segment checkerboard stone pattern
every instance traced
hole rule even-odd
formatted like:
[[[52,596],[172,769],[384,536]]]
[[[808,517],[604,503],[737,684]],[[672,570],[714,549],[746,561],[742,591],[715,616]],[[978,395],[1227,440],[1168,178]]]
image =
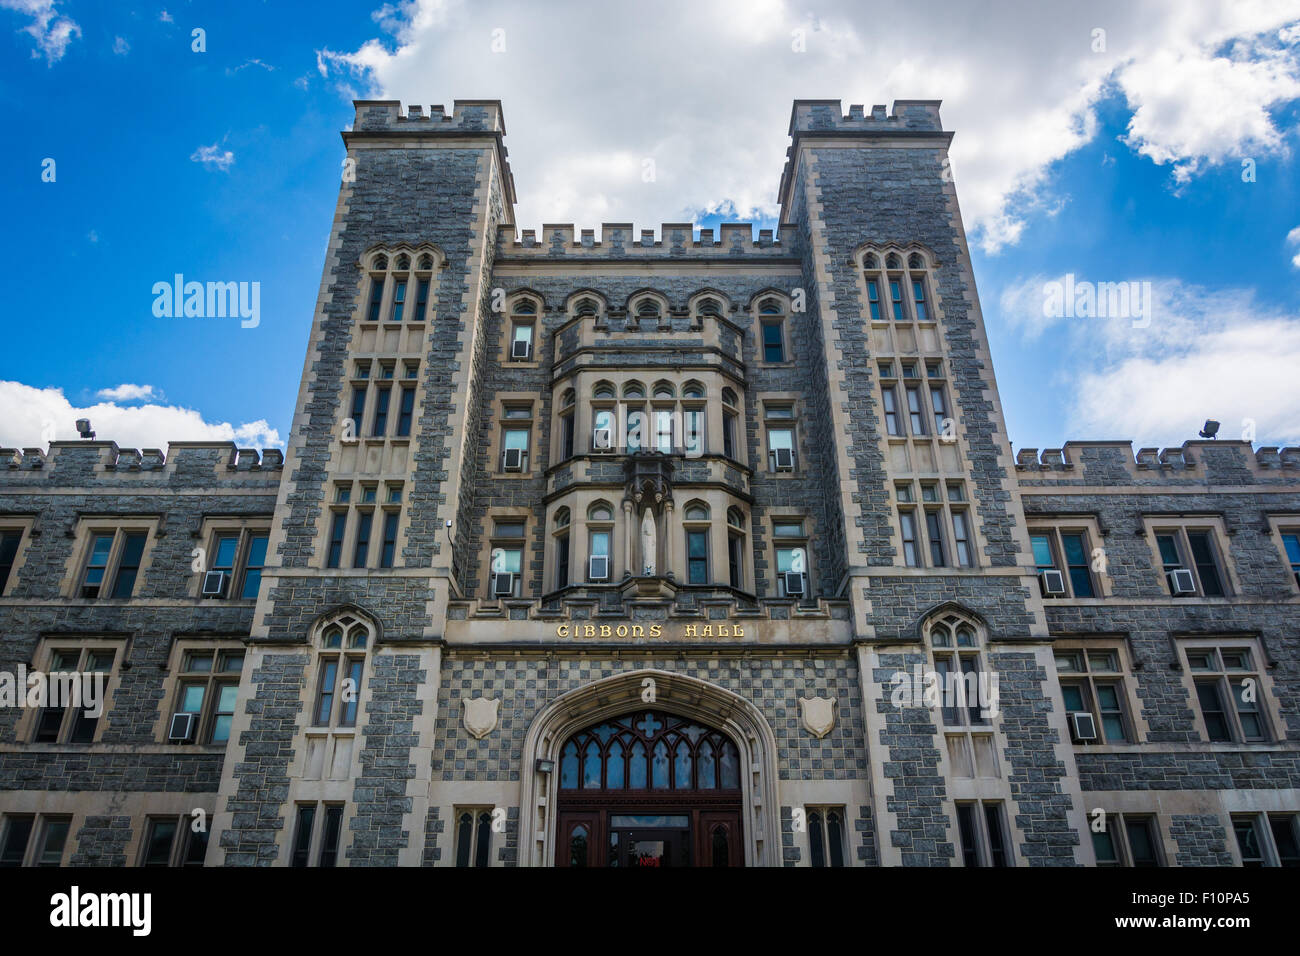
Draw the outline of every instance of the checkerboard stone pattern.
[[[867,773],[867,763],[856,664],[849,656],[687,660],[664,658],[617,660],[592,657],[497,658],[451,657],[443,663],[436,732],[440,747],[434,754],[433,777],[446,781],[516,781],[520,779],[523,744],[529,725],[540,710],[561,695],[607,677],[646,668],[681,673],[722,686],[755,704],[772,728],[776,741],[779,779],[858,779]],[[499,727],[479,741],[463,728],[461,699],[481,697],[502,699]],[[798,698],[818,696],[836,699],[836,723],[830,734],[819,740],[800,727]]]

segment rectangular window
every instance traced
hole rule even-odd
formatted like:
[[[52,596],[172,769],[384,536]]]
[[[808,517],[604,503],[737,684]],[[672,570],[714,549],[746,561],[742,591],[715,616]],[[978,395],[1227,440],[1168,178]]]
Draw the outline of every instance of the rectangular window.
[[[56,817],[42,816],[41,834],[36,854],[32,862],[33,866],[46,867],[58,867],[62,865],[63,855],[72,819],[68,817]]]
[[[1146,816],[1137,817],[1125,816],[1124,826],[1131,857],[1131,865],[1135,867],[1156,867],[1161,866],[1153,818]]]
[[[81,592],[83,598],[96,598],[103,584],[114,539],[114,534],[96,534],[92,536],[90,552],[83,576]]]
[[[1187,540],[1203,594],[1209,597],[1223,597],[1224,592],[1210,534],[1206,531],[1188,531]]]
[[[1194,685],[1207,735],[1212,742],[1268,742],[1271,738],[1266,716],[1261,704],[1263,685],[1261,674],[1254,672],[1254,652],[1248,647],[1197,647],[1187,648],[1188,669],[1195,674]]]
[[[33,742],[52,743],[93,743],[100,717],[89,716],[85,708],[69,704],[65,706],[45,706],[38,715],[33,736]],[[99,673],[111,675],[116,655],[116,649],[102,648],[66,648],[51,651],[47,670],[51,674],[84,674]]]
[[[490,866],[491,826],[491,811],[486,808],[460,808],[455,811],[456,825],[455,847],[456,857],[456,866],[461,868],[478,867],[486,867]]]
[[[971,567],[973,564],[967,515],[965,511],[959,510],[953,510],[951,516],[953,527],[953,542],[957,565],[961,567]]]
[[[255,600],[258,595],[265,563],[266,553],[269,539],[267,534],[263,533],[249,534],[247,553],[240,597],[245,600]]]
[[[412,317],[412,321],[421,322],[425,320],[430,287],[430,280],[426,278],[418,279],[416,309],[415,313]]]
[[[384,387],[376,389],[376,409],[372,429],[372,437],[382,437],[386,435],[391,389]]]
[[[367,510],[359,512],[357,532],[354,548],[353,568],[362,568],[366,567],[373,517],[373,513]]]
[[[35,822],[35,816],[6,815],[3,842],[0,846],[0,867],[12,868],[22,866],[25,858],[30,838]]]
[[[339,568],[340,566],[347,519],[347,511],[339,511],[332,514],[327,559],[327,568]]]
[[[166,867],[171,866],[173,847],[178,828],[177,818],[149,818],[146,834],[141,866],[146,867]]]
[[[785,361],[785,353],[783,341],[783,333],[782,322],[766,322],[762,324],[763,350],[764,361],[770,363],[780,363]]]
[[[1124,675],[1120,667],[1118,651],[1109,649],[1084,651],[1064,648],[1056,653],[1056,666],[1061,678],[1061,689],[1067,713],[1087,713],[1093,716],[1097,734],[1096,739],[1078,739],[1072,719],[1069,726],[1074,743],[1084,745],[1101,743],[1110,744],[1132,742],[1124,694]]]
[[[949,429],[946,424],[949,418],[943,386],[930,386],[931,402],[935,425],[934,434],[940,436],[946,435],[950,433]]]
[[[687,534],[688,564],[688,580],[690,584],[709,584],[708,561],[708,532],[703,530],[689,530]]]
[[[879,286],[878,279],[870,278],[866,280],[868,296],[869,312],[871,320],[878,321],[882,319]]]
[[[1001,804],[987,801],[982,803],[956,803],[956,809],[963,864],[968,867],[1005,867],[1010,865],[1010,854],[1003,820]]]
[[[332,867],[336,865],[342,827],[343,811],[343,806],[335,804],[327,804],[325,808],[325,815],[322,830],[321,848],[318,863],[319,867]]]
[[[794,463],[794,430],[789,428],[767,428],[769,452],[769,466],[772,471],[787,471],[792,470]]]
[[[317,807],[313,804],[303,804],[298,806],[294,843],[291,863],[292,867],[308,867],[310,862],[310,852]]]
[[[350,417],[352,421],[352,436],[359,436],[363,434],[363,426],[366,395],[366,389],[363,385],[353,387],[352,403]]]
[[[902,436],[896,403],[896,392],[895,387],[891,385],[883,388],[883,404],[887,433],[891,436]]]
[[[1300,586],[1300,532],[1292,531],[1285,531],[1281,535],[1287,562],[1297,586]],[[0,568],[0,575],[4,570]]]
[[[918,275],[912,275],[912,283],[913,301],[916,311],[918,321],[928,321],[928,309],[925,291],[925,281],[923,277]]]
[[[383,299],[385,279],[382,277],[372,278],[371,294],[367,319],[371,322],[378,322]]]
[[[918,387],[910,386],[905,389],[911,429],[913,436],[924,436],[926,433],[919,391]]]
[[[696,408],[686,408],[684,412],[684,451],[689,454],[702,454],[705,450],[704,427],[704,410]]]
[[[404,387],[400,389],[399,413],[396,432],[397,437],[406,437],[410,435],[413,414],[415,391],[414,387]]]
[[[742,576],[743,561],[742,556],[743,538],[737,535],[728,535],[728,557],[729,583],[732,588],[742,588]]]
[[[147,536],[146,532],[129,532],[124,535],[120,557],[118,561],[114,586],[112,592],[112,597],[116,599],[126,599],[131,597],[140,567]]]
[[[889,284],[892,307],[893,318],[898,321],[902,321],[906,319],[905,312],[904,299],[901,284],[901,279],[896,277],[889,277]]]
[[[927,535],[930,552],[931,567],[945,567],[947,563],[942,532],[940,512],[933,510],[926,510],[925,515]]]
[[[561,452],[563,459],[567,460],[573,457],[574,453],[574,415],[571,413],[561,417]]]
[[[843,867],[845,863],[845,854],[843,822],[845,814],[843,807],[808,807],[806,813],[806,819],[810,856],[810,865],[815,868],[830,867]]]
[[[1242,866],[1246,868],[1259,868],[1267,865],[1258,820],[1255,816],[1242,818],[1238,817],[1233,817],[1233,826],[1242,862]]]
[[[736,458],[735,449],[735,441],[736,415],[729,413],[724,413],[723,418],[723,448],[724,456],[733,460]]]
[[[7,531],[0,531],[0,596],[4,593],[10,574],[15,563],[19,544],[22,537],[22,531]]]
[[[1066,595],[1046,593],[1046,585],[1040,575],[1040,590],[1045,597],[1063,597],[1071,595],[1076,598],[1091,598],[1097,596],[1090,565],[1089,539],[1084,531],[1050,528],[1038,530],[1030,529],[1030,537],[1036,567],[1039,572],[1046,570],[1056,570],[1061,572],[1066,588]]]
[[[530,429],[524,428],[504,428],[502,434],[502,470],[517,471],[524,471],[527,467],[527,454],[529,443]]]
[[[570,537],[566,534],[558,537],[556,544],[556,588],[566,587],[569,583],[570,565]]]
[[[778,593],[779,597],[807,597],[809,593],[809,585],[805,547],[779,547],[777,551]],[[803,594],[790,594],[787,585],[787,574],[797,574]]]
[[[403,315],[405,302],[406,286],[407,284],[405,280],[397,280],[395,284],[395,288],[391,321],[395,323],[399,323],[403,321]]]
[[[1195,593],[1207,597],[1223,597],[1226,593],[1223,574],[1212,532],[1204,529],[1192,530],[1178,528],[1158,531],[1155,537],[1169,593],[1175,596],[1184,596],[1185,592],[1180,592],[1174,587],[1179,576],[1172,574],[1176,571],[1191,571]]]
[[[917,547],[917,536],[914,512],[909,509],[900,511],[900,522],[905,563],[909,567],[919,566],[919,553]]]
[[[208,744],[223,743],[229,740],[244,658],[243,650],[222,650],[214,648],[202,648],[183,652],[177,700],[173,713],[188,713],[196,715],[197,724],[194,741]]]
[[[398,526],[400,515],[397,511],[387,511],[384,516],[383,534],[380,567],[385,568],[393,567]]]
[[[534,325],[529,321],[528,323],[513,323],[509,358],[513,361],[528,361],[532,359]]]

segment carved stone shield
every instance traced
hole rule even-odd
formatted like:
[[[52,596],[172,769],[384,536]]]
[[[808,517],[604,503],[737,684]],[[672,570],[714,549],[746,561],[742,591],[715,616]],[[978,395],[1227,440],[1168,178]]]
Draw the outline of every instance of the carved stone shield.
[[[835,700],[821,697],[809,698],[799,698],[801,722],[803,727],[817,738],[823,738],[833,729],[835,720]]]
[[[467,698],[462,699],[463,721],[465,729],[477,739],[481,739],[493,731],[497,727],[500,700],[480,697],[471,699]]]

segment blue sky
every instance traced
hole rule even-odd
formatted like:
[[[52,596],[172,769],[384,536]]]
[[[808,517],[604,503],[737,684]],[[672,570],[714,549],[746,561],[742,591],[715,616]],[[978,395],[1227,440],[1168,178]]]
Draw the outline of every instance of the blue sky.
[[[792,97],[831,97],[863,104],[941,97],[945,124],[957,132],[952,158],[1011,439],[1016,446],[1053,447],[1068,439],[1133,438],[1140,444],[1177,444],[1214,416],[1232,438],[1252,419],[1260,445],[1300,442],[1300,180],[1296,167],[1300,105],[1300,4],[1097,6],[1086,15],[1008,4],[975,16],[965,5],[919,4],[888,18],[851,2],[810,11],[771,0],[606,9],[536,4],[209,2],[150,4],[0,0],[0,90],[10,135],[1,159],[8,226],[0,240],[16,271],[0,360],[0,445],[30,446],[72,437],[71,418],[89,413],[100,436],[129,447],[214,436],[257,447],[287,439],[338,186],[351,96],[382,96],[425,105],[484,97],[503,99],[522,229],[555,220],[598,229],[602,221],[632,221],[638,229],[693,217],[713,226],[720,208],[771,228]],[[1043,285],[1068,273],[1088,282],[1150,282],[1156,308],[1146,329],[1126,319],[1052,319],[1042,314]],[[189,279],[260,282],[260,325],[245,330],[237,319],[156,318],[151,287],[179,272]],[[656,159],[656,182],[641,179],[643,158]],[[192,51],[194,28],[205,30],[205,52]],[[45,159],[54,159],[54,182],[41,180]],[[1243,182],[1243,158],[1253,162],[1254,182]]]

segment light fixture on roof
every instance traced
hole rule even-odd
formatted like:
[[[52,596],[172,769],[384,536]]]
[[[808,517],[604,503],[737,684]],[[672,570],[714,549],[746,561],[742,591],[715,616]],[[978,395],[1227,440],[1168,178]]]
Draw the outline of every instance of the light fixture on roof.
[[[1219,421],[1211,420],[1206,420],[1203,428],[1199,433],[1199,437],[1207,439],[1215,439],[1220,425]]]
[[[76,428],[81,438],[86,439],[95,439],[95,432],[91,430],[90,420],[86,419],[80,419],[76,421]]]

